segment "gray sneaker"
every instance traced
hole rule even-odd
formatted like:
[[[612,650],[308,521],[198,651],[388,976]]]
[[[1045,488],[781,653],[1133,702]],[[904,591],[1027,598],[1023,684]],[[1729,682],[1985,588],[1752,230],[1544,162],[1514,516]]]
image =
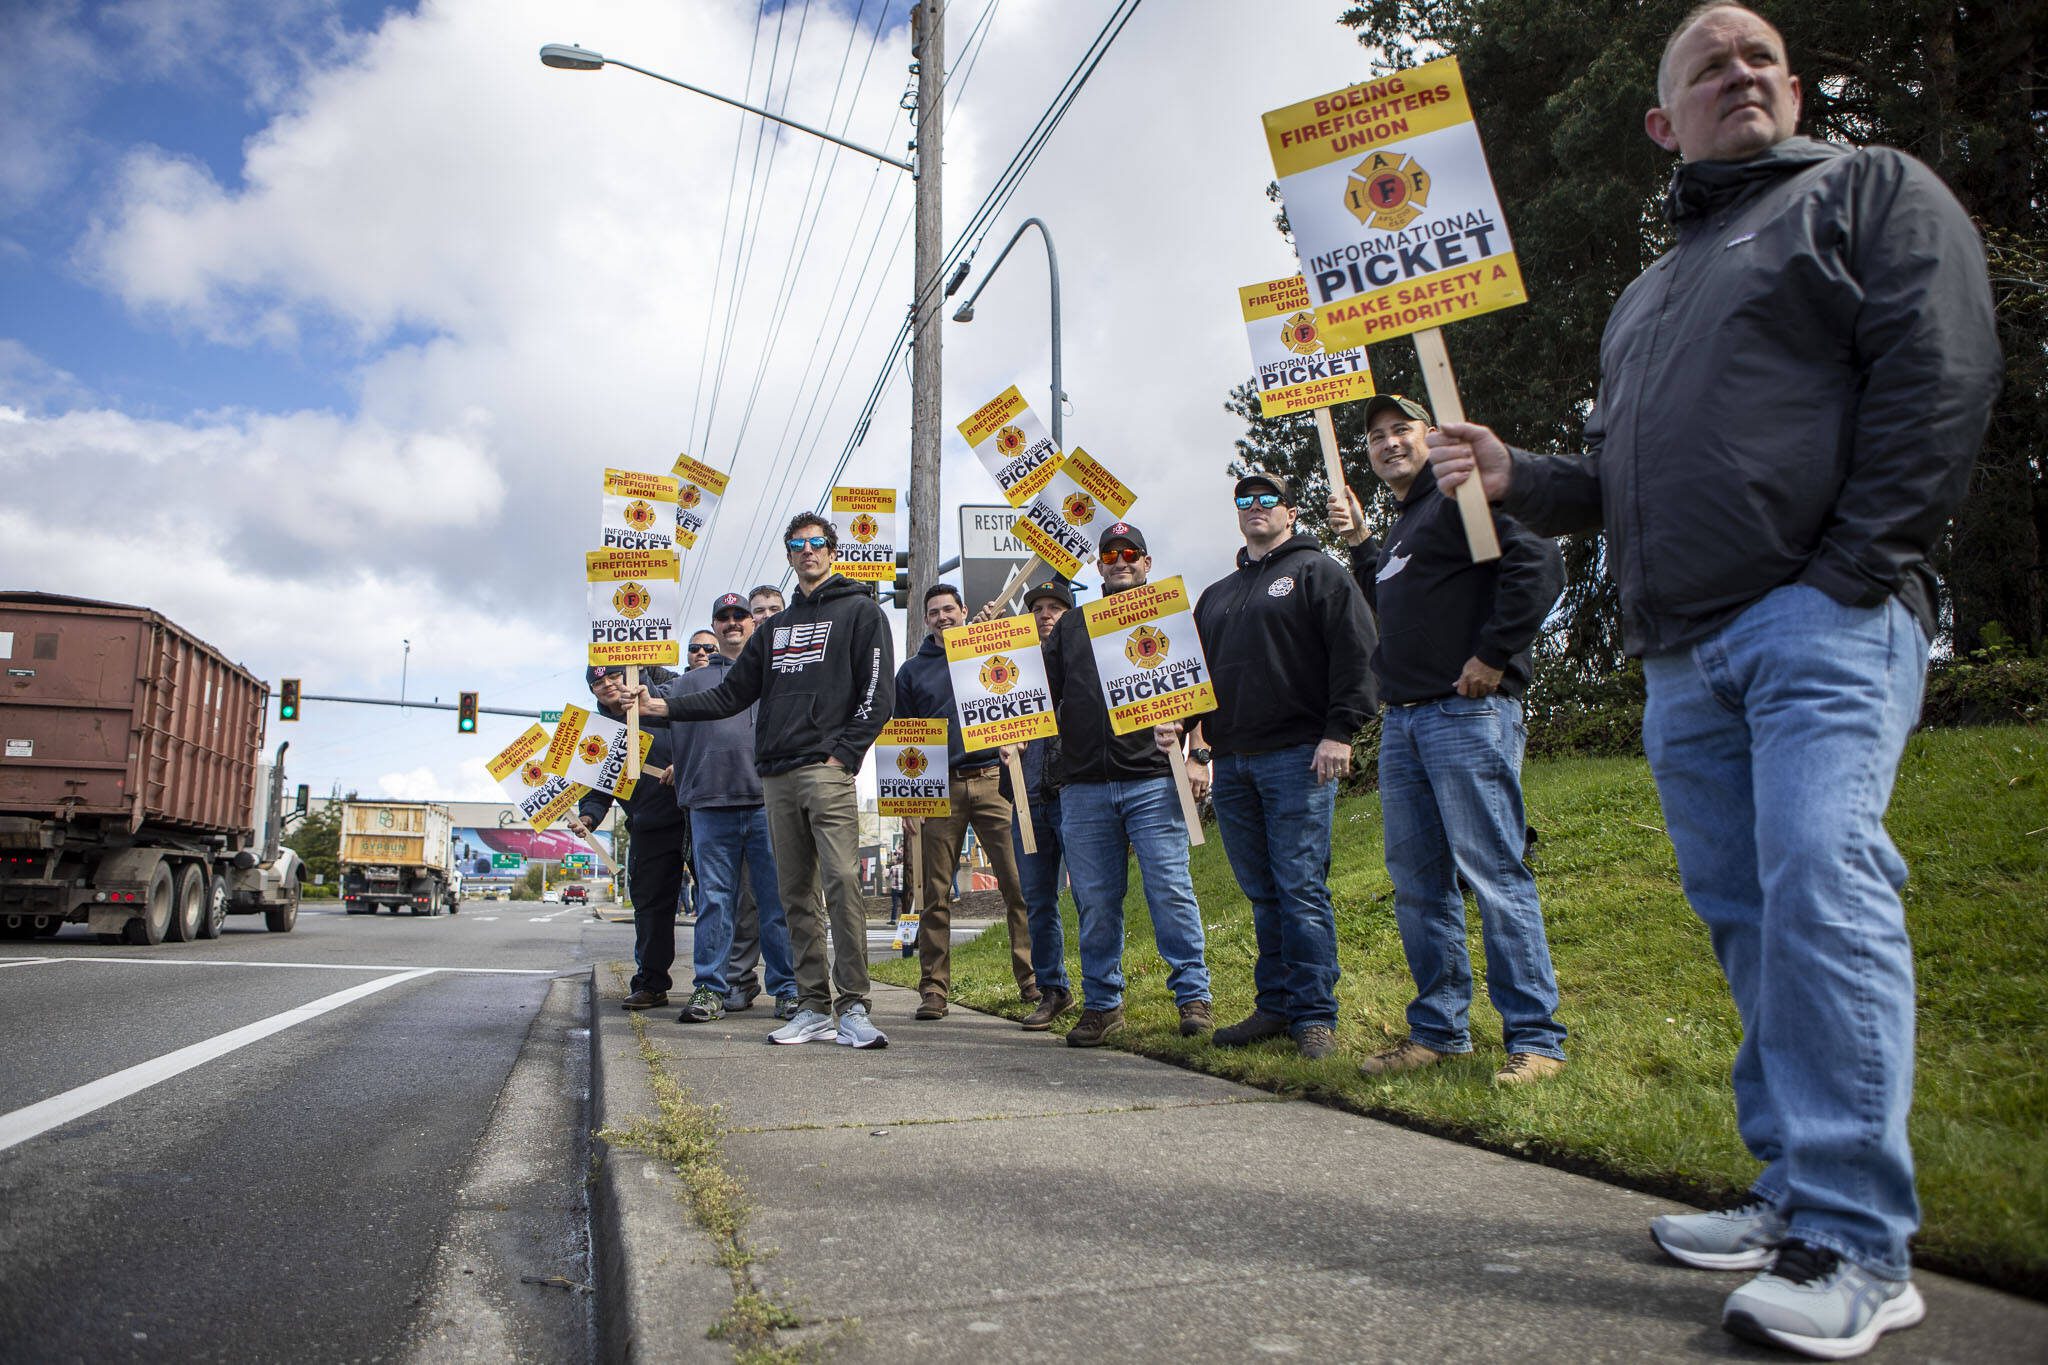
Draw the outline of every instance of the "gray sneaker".
[[[831,1016],[810,1009],[800,1009],[788,1023],[767,1036],[770,1043],[787,1045],[800,1044],[828,1037],[836,1031],[836,1025]]]
[[[786,1021],[794,1019],[799,1011],[799,1004],[796,995],[778,997],[772,1016],[777,1020]]]
[[[712,1022],[721,1018],[726,1011],[718,993],[710,988],[702,987],[694,991],[689,1002],[679,1014],[678,1021],[684,1023]]]
[[[1818,1359],[1839,1360],[1866,1354],[1885,1331],[1913,1326],[1925,1318],[1925,1303],[1910,1280],[1885,1280],[1841,1258],[1833,1252],[1795,1239],[1784,1242],[1771,1267],[1731,1294],[1724,1305],[1722,1324],[1729,1332],[1750,1341],[1781,1347]]]
[[[1786,1237],[1786,1222],[1774,1208],[1760,1200],[1733,1209],[1693,1214],[1659,1216],[1650,1223],[1653,1239],[1666,1254],[1685,1265],[1712,1270],[1754,1270],[1767,1266]]]
[[[837,1031],[838,1044],[860,1049],[887,1048],[889,1038],[871,1023],[866,1006],[852,1004],[840,1012]]]

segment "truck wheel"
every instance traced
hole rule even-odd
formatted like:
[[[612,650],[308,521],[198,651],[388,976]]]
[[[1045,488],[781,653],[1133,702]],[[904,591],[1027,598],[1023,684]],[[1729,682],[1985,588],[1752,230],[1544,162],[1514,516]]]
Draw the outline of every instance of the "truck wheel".
[[[199,936],[200,923],[205,913],[205,901],[208,887],[205,871],[193,862],[184,866],[177,874],[177,898],[165,935],[167,941],[183,943],[196,940]]]
[[[171,866],[159,861],[151,878],[146,895],[145,914],[128,919],[122,931],[123,942],[135,946],[155,946],[164,942],[175,908],[175,894]]]
[[[300,904],[300,888],[294,879],[287,902],[280,907],[265,909],[265,928],[272,933],[290,933],[295,924]]]
[[[228,889],[225,877],[216,876],[209,879],[208,893],[205,899],[198,935],[201,940],[217,939],[221,934],[227,914]]]

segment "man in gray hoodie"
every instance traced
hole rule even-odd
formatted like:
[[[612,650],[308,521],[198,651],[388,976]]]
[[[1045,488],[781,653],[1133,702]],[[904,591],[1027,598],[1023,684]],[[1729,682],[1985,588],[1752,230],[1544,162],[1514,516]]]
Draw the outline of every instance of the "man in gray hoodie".
[[[2002,373],[1982,245],[1964,210],[1927,166],[1892,148],[1847,148],[1795,136],[1801,93],[1777,30],[1749,9],[1719,3],[1692,12],[1668,40],[1646,132],[1680,157],[1665,204],[1678,244],[1623,292],[1602,338],[1600,389],[1581,458],[1513,451],[1484,426],[1450,422],[1429,438],[1440,487],[1448,492],[1477,472],[1487,496],[1540,535],[1604,529],[1629,652],[1642,657],[1647,686],[1644,738],[1688,900],[1706,925],[1744,1026],[1733,1074],[1739,1133],[1762,1167],[1741,1208],[1654,1219],[1653,1237],[1674,1260],[1710,1270],[1764,1269],[1723,1303],[1724,1328],[1824,1359],[1862,1354],[1884,1331],[1920,1322],[1925,1308],[1909,1277],[1908,1239],[1920,1221],[1907,1128],[1913,1077],[1914,965],[1899,895],[1907,870],[1881,824],[1907,737],[1917,719],[1936,607],[1931,552],[1964,493]]]

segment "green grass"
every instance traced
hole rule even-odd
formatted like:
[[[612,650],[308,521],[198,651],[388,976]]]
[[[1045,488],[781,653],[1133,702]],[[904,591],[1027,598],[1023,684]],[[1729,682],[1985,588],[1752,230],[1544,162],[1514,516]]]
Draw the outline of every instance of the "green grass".
[[[1384,1082],[1360,1077],[1356,1061],[1405,1035],[1404,1010],[1412,992],[1393,917],[1376,794],[1339,804],[1331,878],[1341,960],[1339,1058],[1306,1064],[1283,1043],[1228,1051],[1180,1038],[1136,875],[1127,905],[1127,1048],[1185,1065],[1708,1205],[1745,1190],[1757,1167],[1737,1140],[1728,1075],[1740,1028],[1704,931],[1685,903],[1646,764],[1629,758],[1532,761],[1524,781],[1531,818],[1543,834],[1536,865],[1574,1065],[1555,1082],[1509,1091],[1488,1083],[1502,1059],[1498,1017],[1486,1002],[1477,914],[1468,916],[1477,994],[1473,1014],[1476,1055]],[[1888,823],[1913,872],[1905,897],[1919,979],[1918,1071],[1912,1129],[1925,1220],[1916,1251],[1920,1263],[2048,1298],[2048,734],[2033,726],[1917,733],[1904,760]],[[1250,1010],[1255,949],[1249,913],[1213,828],[1192,859],[1220,1023]],[[955,998],[975,1008],[1019,1017],[1002,925],[954,953]],[[877,978],[915,986],[916,962],[880,965]],[[1079,981],[1072,902],[1065,901],[1070,973]]]

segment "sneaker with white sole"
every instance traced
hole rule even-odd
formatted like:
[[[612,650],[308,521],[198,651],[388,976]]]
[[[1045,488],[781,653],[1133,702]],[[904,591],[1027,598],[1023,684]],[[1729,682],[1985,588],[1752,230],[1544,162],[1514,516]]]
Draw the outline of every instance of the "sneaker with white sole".
[[[1651,1221],[1652,1238],[1667,1255],[1688,1266],[1712,1270],[1754,1270],[1768,1266],[1788,1234],[1786,1222],[1773,1206],[1760,1200],[1732,1209],[1702,1213],[1658,1216]]]
[[[807,1043],[830,1036],[837,1030],[832,1016],[808,1009],[801,1009],[788,1023],[768,1035],[769,1043],[788,1045]]]
[[[864,1005],[850,1005],[840,1012],[837,1031],[838,1044],[860,1049],[887,1048],[888,1039],[871,1021]]]
[[[1795,1239],[1784,1242],[1770,1268],[1733,1292],[1723,1305],[1723,1328],[1747,1340],[1788,1349],[1814,1358],[1832,1360],[1852,1358],[1868,1352],[1884,1332],[1913,1326],[1925,1318],[1925,1303],[1910,1280],[1885,1280],[1823,1248]]]

